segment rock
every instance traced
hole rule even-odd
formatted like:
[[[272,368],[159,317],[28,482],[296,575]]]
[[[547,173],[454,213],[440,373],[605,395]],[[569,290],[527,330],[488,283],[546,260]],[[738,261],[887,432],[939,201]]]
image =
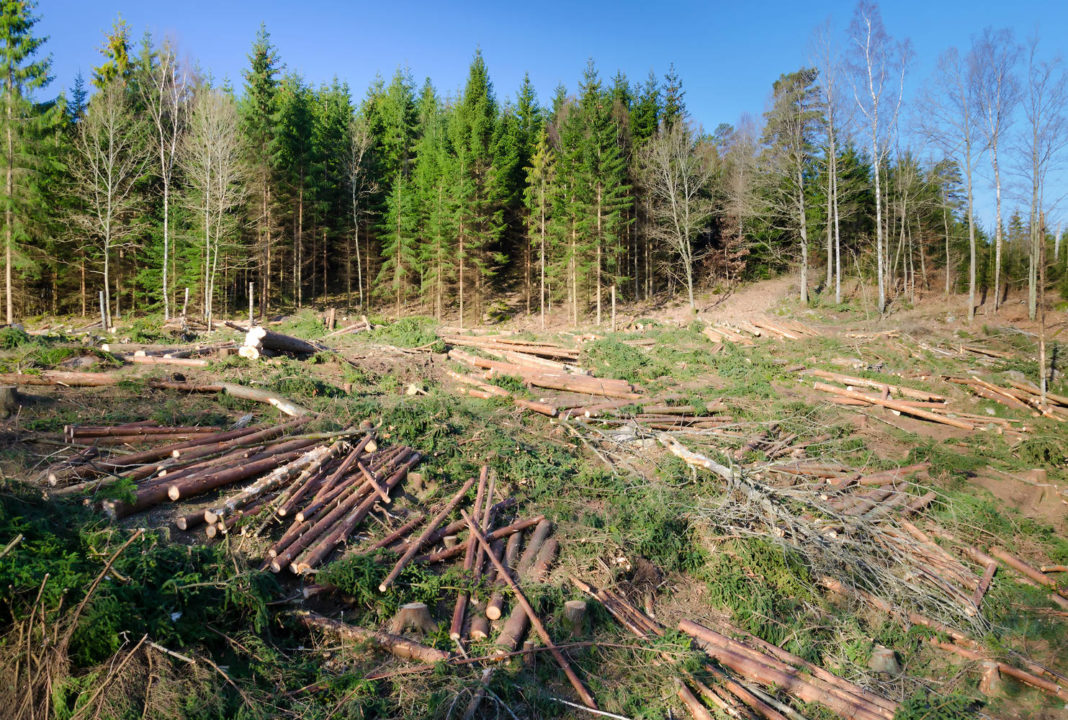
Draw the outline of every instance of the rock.
[[[897,676],[902,672],[902,668],[895,651],[880,645],[876,645],[868,662],[868,668],[876,672],[886,674],[892,676]]]

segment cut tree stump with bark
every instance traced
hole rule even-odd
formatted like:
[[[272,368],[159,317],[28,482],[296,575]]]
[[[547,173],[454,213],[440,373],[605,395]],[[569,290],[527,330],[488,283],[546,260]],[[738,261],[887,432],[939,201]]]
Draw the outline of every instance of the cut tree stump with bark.
[[[436,631],[437,625],[434,621],[426,604],[419,601],[402,605],[389,623],[388,632],[394,635],[398,635],[406,630],[416,630],[425,634],[431,634]]]

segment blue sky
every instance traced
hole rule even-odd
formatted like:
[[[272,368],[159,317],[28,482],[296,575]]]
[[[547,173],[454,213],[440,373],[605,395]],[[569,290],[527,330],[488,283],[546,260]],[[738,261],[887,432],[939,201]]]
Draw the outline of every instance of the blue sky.
[[[542,101],[548,102],[557,83],[573,89],[591,56],[606,80],[622,69],[632,80],[644,80],[651,69],[661,76],[672,61],[683,81],[687,106],[695,121],[710,130],[722,122],[734,122],[744,111],[758,116],[765,108],[771,85],[778,76],[807,64],[814,27],[831,18],[844,48],[844,36],[855,2],[634,2],[629,0],[586,2],[414,2],[399,0],[380,2],[233,0],[163,2],[156,0],[43,0],[38,7],[40,33],[48,35],[55,80],[50,92],[70,88],[79,69],[88,77],[99,60],[104,34],[119,14],[129,23],[136,39],[147,29],[156,37],[173,36],[181,52],[220,79],[228,78],[239,88],[249,48],[261,21],[265,23],[287,69],[299,71],[312,83],[345,80],[358,100],[377,72],[388,78],[399,65],[409,67],[419,83],[428,75],[442,94],[455,94],[462,86],[474,49],[482,48],[499,98],[513,97],[524,72],[529,71]],[[915,53],[905,93],[912,94],[929,78],[938,55],[952,44],[965,49],[984,26],[1011,27],[1021,41],[1038,27],[1048,55],[1068,51],[1068,2],[1061,0],[968,1],[960,0],[901,0],[882,3],[883,19],[891,36],[911,39]],[[980,188],[978,195],[982,217],[993,219],[991,194]],[[1068,188],[1058,181],[1050,195],[1064,195]]]

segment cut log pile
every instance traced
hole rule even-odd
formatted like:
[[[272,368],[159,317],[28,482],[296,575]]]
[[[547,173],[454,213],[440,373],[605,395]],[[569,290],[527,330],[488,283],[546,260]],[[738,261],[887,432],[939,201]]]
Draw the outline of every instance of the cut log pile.
[[[731,322],[717,322],[707,324],[701,332],[718,347],[727,342],[748,346],[754,345],[756,339],[770,339],[794,341],[809,337],[820,336],[819,332],[801,322],[779,318],[774,321],[761,317],[754,317],[746,319],[738,319]]]
[[[805,370],[804,375],[825,379],[838,385],[817,381],[812,385],[815,389],[833,396],[832,402],[839,405],[865,407],[883,407],[898,415],[904,415],[965,430],[984,430],[992,427],[998,432],[1024,432],[1028,429],[1018,421],[957,411],[951,408],[946,397],[926,391],[867,378],[849,376],[822,370]],[[863,391],[857,388],[873,389],[877,392]]]
[[[529,631],[537,634],[545,649],[552,654],[587,707],[596,708],[595,701],[557,647],[526,597],[522,586],[544,582],[560,548],[550,521],[540,515],[518,518],[512,498],[496,501],[496,481],[485,466],[477,479],[471,478],[434,512],[427,511],[377,540],[354,544],[348,553],[363,554],[385,550],[397,559],[383,565],[379,591],[386,592],[412,562],[434,566],[449,561],[458,563],[465,581],[459,590],[450,616],[435,619],[425,603],[404,604],[383,631],[357,628],[310,613],[301,614],[303,624],[328,634],[367,641],[397,656],[429,663],[455,661],[457,656],[423,645],[403,633],[430,636],[447,622],[451,639],[462,646],[470,641],[490,641],[491,653],[481,660],[491,666],[519,652]],[[585,621],[585,603],[569,603],[563,635],[579,634]],[[271,569],[279,572],[288,560],[290,569],[307,574],[315,569],[292,560],[294,554],[281,551],[271,563]],[[332,588],[314,585],[311,596]],[[468,495],[474,487],[476,495],[467,510],[461,509],[470,502]],[[458,511],[461,519],[447,523],[448,518]],[[284,547],[285,535],[272,551]],[[290,530],[286,535],[301,537]]]
[[[620,380],[596,378],[590,375],[570,371],[564,367],[556,369],[491,359],[474,355],[454,348],[447,353],[449,358],[477,370],[481,370],[483,379],[488,379],[494,376],[510,376],[519,377],[527,386],[588,395],[633,400],[641,397],[627,381]]]
[[[897,703],[854,684],[737,628],[724,626],[721,632],[684,618],[677,629],[693,638],[697,646],[706,653],[710,661],[703,669],[714,679],[711,687],[688,673],[677,681],[678,695],[695,720],[711,717],[709,710],[690,690],[690,684],[716,708],[736,717],[744,717],[751,713],[769,720],[782,717],[777,708],[783,707],[771,694],[781,692],[802,702],[822,705],[842,717],[866,720],[892,720],[897,709]],[[575,585],[600,603],[621,625],[639,638],[646,639],[664,636],[666,628],[647,614],[627,601],[621,593],[608,589],[599,589],[576,578],[571,579]],[[675,660],[664,653],[665,660],[673,664]]]
[[[1010,387],[1002,387],[974,376],[969,377],[945,377],[946,381],[963,386],[977,396],[997,402],[1007,407],[1035,416],[1039,415],[1062,422],[1068,420],[1068,397],[1050,393],[1046,394],[1044,404],[1040,389],[1029,383],[1010,381]]]

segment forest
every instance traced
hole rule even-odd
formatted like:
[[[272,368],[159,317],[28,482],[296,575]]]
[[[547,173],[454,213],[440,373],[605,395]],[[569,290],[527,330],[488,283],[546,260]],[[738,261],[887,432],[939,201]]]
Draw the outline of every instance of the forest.
[[[684,82],[674,69],[636,82],[617,72],[611,79],[591,58],[574,88],[562,86],[540,99],[528,77],[512,95],[496,90],[485,58],[476,50],[462,94],[451,97],[403,68],[369,86],[360,100],[341,79],[315,87],[280,56],[263,26],[252,43],[240,88],[180,59],[180,48],[145,34],[139,43],[121,18],[110,29],[90,81],[52,96],[46,39],[35,34],[35,6],[12,2],[0,36],[6,321],[41,314],[107,315],[107,323],[126,314],[231,313],[254,304],[260,314],[339,298],[346,307],[472,323],[515,314],[601,324],[609,301],[681,300],[696,308],[695,289],[726,293],[740,281],[798,271],[801,300],[839,303],[862,288],[880,311],[923,294],[966,292],[969,319],[980,303],[998,307],[1011,291],[1026,292],[1031,318],[1037,311],[1040,265],[1054,283],[1065,274],[1059,227],[1045,219],[1059,198],[1046,183],[1068,140],[1065,68],[1036,37],[1020,42],[1008,30],[983,29],[967,48],[945,50],[933,78],[913,78],[911,45],[886,33],[877,6],[861,2],[844,33],[823,25],[813,33],[811,66],[785,71],[770,89],[767,108],[708,129],[687,114]],[[974,197],[979,185],[996,190],[996,220],[991,228],[978,220]],[[902,102],[914,84],[913,106]]]

